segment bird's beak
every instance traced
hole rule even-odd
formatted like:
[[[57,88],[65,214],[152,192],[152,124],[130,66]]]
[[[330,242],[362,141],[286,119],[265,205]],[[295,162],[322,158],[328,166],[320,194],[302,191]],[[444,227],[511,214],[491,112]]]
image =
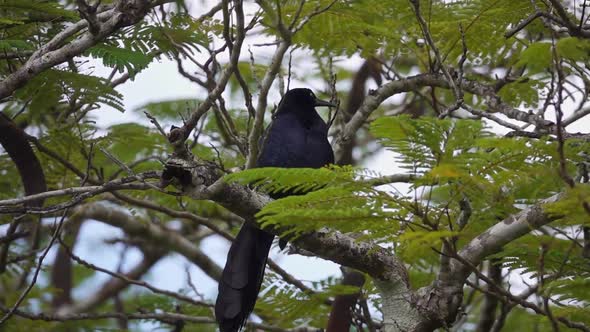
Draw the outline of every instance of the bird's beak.
[[[316,98],[315,101],[315,106],[324,106],[333,107],[337,107],[337,105],[333,103],[327,101],[321,100]]]

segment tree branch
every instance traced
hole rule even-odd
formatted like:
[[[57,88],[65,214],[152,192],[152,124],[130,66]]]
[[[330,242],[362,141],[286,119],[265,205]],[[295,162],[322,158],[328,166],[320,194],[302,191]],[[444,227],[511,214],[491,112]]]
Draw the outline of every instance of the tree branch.
[[[503,246],[528,233],[532,230],[547,224],[558,218],[545,213],[542,207],[546,204],[557,202],[564,197],[564,193],[559,193],[543,200],[536,204],[525,209],[520,212],[505,219],[499,222],[472,240],[459,251],[458,255],[468,262],[473,265],[478,265],[488,256],[499,251]],[[462,283],[468,276],[471,272],[470,268],[457,260],[453,260],[451,264],[451,268],[456,281]]]
[[[60,219],[50,240],[48,244],[39,257],[37,263],[36,268],[33,274],[32,279],[29,284],[26,288],[21,294],[15,303],[10,309],[5,311],[5,315],[0,319],[0,326],[13,315],[17,311],[19,306],[25,299],[36,283],[38,277],[43,264],[44,260],[55,241],[60,235],[61,228],[66,215],[67,211],[64,211],[63,215]]]
[[[259,150],[258,143],[260,137],[261,137],[264,125],[264,115],[266,111],[268,93],[280,68],[284,55],[291,44],[289,35],[288,39],[281,40],[272,58],[271,63],[261,83],[256,110],[254,125],[248,138],[249,149],[248,158],[246,164],[246,168],[251,168],[255,165]]]
[[[88,26],[88,21],[84,19],[68,27],[58,34],[50,41],[35,51],[25,64],[3,80],[0,84],[0,100],[9,96],[17,89],[21,87],[33,77],[45,70],[63,62],[82,53],[116,31],[123,27],[135,24],[143,18],[152,5],[148,0],[120,0],[114,7],[96,15],[96,21],[99,25],[97,29],[96,33],[86,32],[71,42],[59,47],[66,40]],[[167,0],[166,2],[172,2],[175,0]]]
[[[174,145],[177,153],[184,151],[184,141],[189,137],[190,133],[196,126],[199,120],[211,107],[215,101],[220,97],[226,86],[237,65],[242,46],[243,41],[246,35],[244,27],[244,14],[241,0],[236,0],[234,8],[236,15],[236,37],[231,49],[229,62],[227,66],[221,74],[216,86],[211,91],[207,97],[191,115],[184,125],[180,128],[173,129],[170,133],[169,138],[170,142]],[[227,20],[223,23],[227,26],[231,23]]]
[[[15,213],[23,213],[44,214],[62,210],[66,208],[71,207],[81,202],[86,199],[100,194],[106,192],[127,189],[143,190],[152,189],[157,186],[145,182],[146,179],[152,178],[160,178],[160,172],[154,171],[150,171],[132,176],[114,180],[98,186],[94,186],[72,187],[58,190],[48,191],[38,194],[31,195],[20,198],[9,199],[0,201],[0,214]],[[62,203],[47,207],[31,207],[26,205],[26,203],[40,199],[44,199],[54,197],[64,196],[66,195],[74,195],[74,198]],[[25,204],[23,207],[15,207],[20,204]],[[140,181],[143,183],[134,183],[134,181]]]
[[[205,324],[216,324],[215,318],[196,316],[169,312],[147,313],[122,313],[118,312],[104,313],[91,313],[69,314],[50,314],[44,313],[34,314],[19,310],[15,310],[14,314],[21,317],[32,320],[53,321],[63,322],[72,321],[89,320],[110,319],[114,318],[132,320],[157,320],[165,322],[176,321],[180,320],[192,323]],[[319,332],[314,329],[305,329],[288,330],[261,323],[247,322],[246,326],[256,329],[273,332]],[[7,312],[7,308],[0,304],[0,311]]]
[[[185,295],[170,291],[158,288],[142,280],[137,280],[138,277],[130,273],[124,274],[111,271],[88,262],[73,253],[69,247],[60,239],[58,239],[61,245],[72,259],[78,263],[90,269],[107,274],[114,278],[119,279],[125,284],[130,284],[146,288],[155,294],[159,294],[174,298],[197,306],[205,306],[210,307],[213,305],[201,301],[197,301]],[[152,255],[144,253],[144,259],[139,266],[143,266],[150,267],[162,257],[162,255]],[[141,269],[147,272],[146,268]],[[100,287],[103,290],[107,287]],[[146,260],[146,263],[142,262]],[[143,274],[135,273],[141,275]]]
[[[102,284],[95,293],[89,294],[79,301],[59,307],[55,314],[62,316],[66,316],[83,313],[91,310],[102,304],[103,302],[119,293],[126,288],[132,283],[142,283],[136,280],[148,272],[151,267],[163,256],[159,255],[144,255],[144,257],[139,263],[124,274],[116,273],[100,268],[84,261],[70,252],[70,256],[79,263],[95,270],[113,275],[111,279]]]
[[[425,86],[446,88],[450,88],[449,82],[442,76],[438,74],[425,73],[388,82],[366,97],[363,103],[333,143],[334,151],[337,165],[356,132],[367,120],[370,115],[388,98],[399,93],[413,91]],[[461,89],[465,91],[482,97],[490,112],[499,112],[512,119],[524,122],[551,131],[554,127],[553,123],[536,115],[520,111],[503,102],[496,94],[494,85],[488,85],[475,81],[464,79],[458,82]]]
[[[75,211],[77,217],[85,219],[94,219],[113,226],[120,228],[129,235],[133,235],[148,239],[153,243],[157,243],[166,248],[177,252],[184,256],[198,266],[210,277],[214,280],[218,280],[221,275],[221,268],[193,243],[178,233],[153,223],[141,222],[132,216],[113,208],[100,203],[92,203],[78,206]]]

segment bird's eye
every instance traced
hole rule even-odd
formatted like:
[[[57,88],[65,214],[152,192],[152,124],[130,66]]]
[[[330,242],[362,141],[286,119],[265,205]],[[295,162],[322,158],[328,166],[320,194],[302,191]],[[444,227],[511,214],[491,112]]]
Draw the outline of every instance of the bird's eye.
[[[315,96],[313,92],[310,92],[310,97],[313,99],[315,99]]]

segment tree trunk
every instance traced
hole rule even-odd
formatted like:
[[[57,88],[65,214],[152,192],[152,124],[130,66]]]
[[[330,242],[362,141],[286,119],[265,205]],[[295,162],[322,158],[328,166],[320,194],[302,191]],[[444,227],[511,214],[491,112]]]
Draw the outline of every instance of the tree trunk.
[[[374,280],[376,286],[380,293],[382,302],[383,324],[383,332],[404,332],[425,331],[425,317],[412,305],[413,301],[411,297],[412,292],[402,281],[396,282],[386,282]]]

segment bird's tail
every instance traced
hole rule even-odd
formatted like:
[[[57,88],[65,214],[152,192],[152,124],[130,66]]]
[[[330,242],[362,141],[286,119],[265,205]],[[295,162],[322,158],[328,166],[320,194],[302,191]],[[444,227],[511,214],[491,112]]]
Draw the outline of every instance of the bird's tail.
[[[262,282],[268,255],[274,236],[264,231],[247,224],[244,224],[231,246],[218,288],[218,295],[215,307],[215,314],[221,332],[235,332],[240,330],[254,307]]]

